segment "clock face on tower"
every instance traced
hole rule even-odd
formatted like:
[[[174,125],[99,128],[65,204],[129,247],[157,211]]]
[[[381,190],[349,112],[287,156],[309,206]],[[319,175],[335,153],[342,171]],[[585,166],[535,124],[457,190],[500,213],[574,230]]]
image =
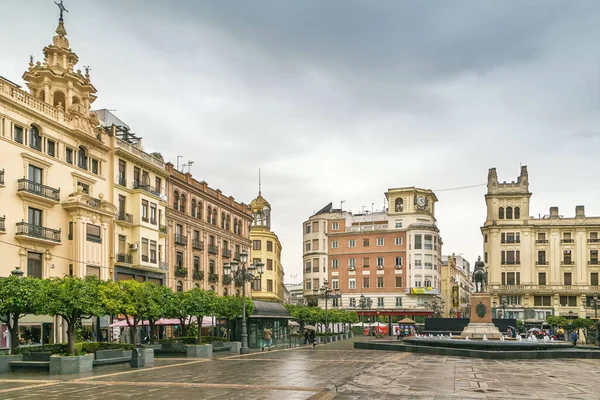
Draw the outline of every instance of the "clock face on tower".
[[[417,205],[421,207],[424,207],[426,203],[425,198],[424,196],[418,196],[417,199]]]

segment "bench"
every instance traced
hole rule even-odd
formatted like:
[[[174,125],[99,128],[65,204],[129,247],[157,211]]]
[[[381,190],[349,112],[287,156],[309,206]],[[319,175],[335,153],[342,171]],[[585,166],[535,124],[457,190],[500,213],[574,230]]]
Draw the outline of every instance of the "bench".
[[[229,352],[232,346],[229,342],[226,342],[216,341],[211,343],[212,345],[212,349],[213,353],[216,352]]]
[[[50,360],[51,352],[32,352],[23,354],[23,361],[11,361],[10,365],[13,370],[20,368],[29,368],[48,369],[49,371],[50,365]]]
[[[95,365],[103,365],[119,363],[128,362],[131,360],[131,351],[117,350],[99,350],[95,352],[95,359],[93,363]]]
[[[162,343],[160,349],[154,349],[155,354],[163,354],[182,353],[186,353],[186,348],[184,343],[181,343],[176,342],[172,343]]]

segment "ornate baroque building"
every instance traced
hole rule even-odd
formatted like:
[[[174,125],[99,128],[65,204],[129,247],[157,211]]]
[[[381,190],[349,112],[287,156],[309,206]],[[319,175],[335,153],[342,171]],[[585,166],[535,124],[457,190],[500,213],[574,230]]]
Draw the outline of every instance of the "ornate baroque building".
[[[442,271],[441,275],[442,285],[442,298],[444,302],[442,316],[448,318],[468,318],[470,310],[470,296],[473,286],[471,279],[470,263],[460,255],[453,254],[450,256],[442,256]]]
[[[221,295],[237,293],[237,289],[230,277],[223,274],[223,263],[241,260],[239,256],[242,251],[250,252],[249,230],[252,219],[250,209],[246,204],[236,202],[233,197],[223,195],[222,190],[210,188],[206,182],[195,180],[190,174],[177,171],[171,163],[166,163],[166,170],[168,174],[167,185],[167,193],[169,193],[169,203],[166,213],[167,237],[167,252],[169,263],[168,284],[173,290],[182,291],[197,288],[212,290]]]
[[[527,166],[523,166],[516,182],[499,182],[495,167],[490,169],[488,175],[488,191],[485,197],[487,206],[487,218],[481,230],[484,244],[484,261],[489,267],[489,288],[498,306],[495,314],[534,323],[544,320],[551,315],[587,318],[594,317],[594,310],[590,305],[593,295],[599,291],[598,277],[600,272],[598,253],[600,249],[600,217],[585,217],[584,205],[575,207],[575,217],[562,217],[557,207],[550,207],[550,213],[536,219],[530,215],[530,199],[532,194],[529,190]]]
[[[250,204],[253,220],[250,230],[250,239],[252,243],[252,249],[250,255],[250,262],[260,262],[264,263],[264,273],[261,278],[254,281],[252,287],[252,298],[256,300],[260,300],[284,302],[284,296],[285,292],[284,283],[284,272],[281,262],[281,255],[282,247],[277,235],[271,229],[271,205],[262,197],[260,189],[259,194]]]

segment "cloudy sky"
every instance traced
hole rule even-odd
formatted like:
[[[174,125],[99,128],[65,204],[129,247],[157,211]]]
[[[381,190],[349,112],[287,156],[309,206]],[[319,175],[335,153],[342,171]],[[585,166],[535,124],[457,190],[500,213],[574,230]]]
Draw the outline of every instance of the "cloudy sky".
[[[244,1],[66,0],[65,24],[72,49],[79,54],[81,68],[88,64],[99,96],[93,107],[112,109],[144,139],[147,151],[161,151],[167,160],[194,160],[193,175],[247,203],[257,194],[258,167],[263,171],[263,194],[273,206],[273,225],[284,246],[283,260],[287,280],[301,279],[302,222],[330,201],[352,211],[383,207],[384,193],[390,187],[415,186],[438,190],[437,216],[444,242],[444,253],[463,253],[471,262],[483,251],[479,228],[485,220],[484,186],[460,190],[440,190],[486,183],[488,168],[496,166],[500,180],[515,180],[521,163],[529,167],[532,215],[547,214],[550,206],[559,206],[561,215],[574,216],[575,205],[584,204],[588,215],[600,215],[600,1],[556,1],[436,1],[266,0]],[[2,7],[4,33],[0,43],[0,75],[19,83],[31,53],[40,61],[42,48],[51,42],[59,13],[52,0],[4,0]]]

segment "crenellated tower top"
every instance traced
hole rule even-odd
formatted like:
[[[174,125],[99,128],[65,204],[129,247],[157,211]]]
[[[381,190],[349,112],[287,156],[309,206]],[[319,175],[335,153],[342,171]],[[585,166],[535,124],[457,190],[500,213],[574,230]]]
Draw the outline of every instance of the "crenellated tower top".
[[[509,193],[514,194],[529,194],[528,175],[527,166],[521,166],[521,170],[520,174],[517,178],[517,181],[508,182],[504,181],[500,183],[498,180],[497,172],[495,167],[489,169],[487,186],[489,195]]]

